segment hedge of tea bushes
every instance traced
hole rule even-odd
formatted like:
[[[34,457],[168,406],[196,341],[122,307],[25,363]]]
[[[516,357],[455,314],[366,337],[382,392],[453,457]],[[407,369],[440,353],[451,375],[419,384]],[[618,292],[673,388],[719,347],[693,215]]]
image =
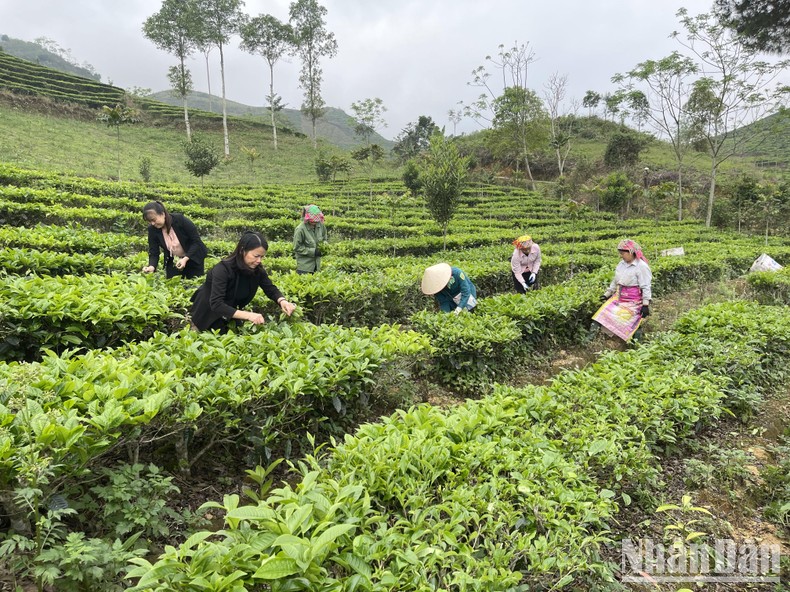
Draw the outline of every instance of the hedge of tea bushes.
[[[141,269],[146,265],[148,260],[147,255],[139,254],[133,256],[117,257],[111,257],[90,253],[84,254],[34,250],[27,248],[0,248],[0,270],[10,275],[28,275],[32,274],[53,276],[62,275],[76,275],[124,272]]]
[[[503,294],[481,299],[475,313],[457,315],[422,311],[411,316],[411,323],[418,330],[430,336],[436,350],[424,372],[434,380],[463,392],[485,391],[493,382],[505,380],[517,369],[514,360],[542,350],[584,341],[589,333],[592,315],[601,306],[600,298],[608,286],[613,274],[613,265],[610,270],[602,269],[594,273],[581,274],[568,281],[524,294]],[[724,262],[687,257],[683,258],[662,258],[653,264],[653,296],[657,297],[701,284],[717,281],[728,276],[730,269]]]
[[[106,275],[95,275],[56,277],[0,277],[0,300],[3,304],[0,314],[0,360],[20,360],[36,358],[44,348],[59,351],[69,347],[98,348],[118,345],[128,340],[145,338],[157,330],[165,330],[169,320],[178,320],[180,315],[171,311],[171,298],[168,292],[156,286],[150,278],[114,273]]]
[[[130,235],[115,233],[100,232],[75,226],[62,226],[38,224],[31,227],[24,227],[12,226],[0,227],[0,247],[31,249],[37,251],[55,251],[59,253],[71,253],[80,254],[93,253],[109,257],[121,257],[132,253],[136,253],[147,249],[147,239],[144,234],[136,235]]]
[[[202,279],[163,281],[162,271],[152,276],[125,275],[117,271],[137,271],[148,261],[144,253],[119,259],[90,254],[81,256],[0,248],[0,268],[17,273],[78,274],[59,277],[10,277],[0,280],[1,291],[9,306],[0,316],[0,355],[7,359],[34,359],[42,348],[103,347],[149,335],[155,330],[173,330],[184,325],[192,295]],[[455,325],[447,332],[451,321],[426,310],[433,310],[433,299],[422,294],[418,286],[423,269],[439,258],[401,258],[393,260],[372,255],[354,261],[337,257],[337,262],[353,272],[337,271],[330,262],[318,275],[299,275],[293,272],[293,260],[286,255],[287,244],[265,263],[279,289],[300,307],[301,314],[314,323],[372,327],[385,323],[412,321],[448,347],[440,346],[435,366],[442,376],[449,376],[461,359],[469,360],[460,366],[481,370],[464,379],[471,389],[477,379],[484,382],[512,364],[495,360],[504,353],[499,345],[483,357],[469,344],[491,339],[496,345],[505,333],[492,336],[491,323],[480,319],[463,321],[474,340],[457,339]],[[540,277],[544,288],[522,296],[511,294],[512,282],[508,259],[490,262],[490,251],[459,251],[457,255],[468,259],[448,261],[464,269],[479,287],[480,313],[502,315],[517,322],[521,333],[532,347],[551,336],[552,345],[578,341],[610,278],[616,259],[586,255],[548,258]],[[697,255],[678,258],[662,258],[654,262],[654,296],[729,277],[733,272],[726,260]],[[252,303],[252,309],[271,315],[280,311],[261,291]],[[591,286],[587,272],[603,273]],[[206,262],[207,270],[218,260],[210,256]],[[96,271],[109,271],[110,275],[95,275]]]
[[[614,580],[613,566],[601,558],[602,545],[612,542],[610,530],[619,505],[631,503],[658,483],[657,454],[676,447],[702,427],[716,423],[736,390],[762,389],[778,382],[753,360],[764,359],[770,368],[783,365],[790,342],[790,313],[786,307],[762,307],[753,303],[731,303],[706,307],[685,315],[674,331],[632,351],[611,352],[585,370],[564,372],[547,385],[522,388],[498,387],[491,396],[443,411],[426,405],[399,412],[381,422],[362,426],[355,435],[346,435],[321,463],[309,458],[297,466],[302,480],[244,502],[235,494],[203,507],[225,513],[225,528],[219,532],[196,532],[179,546],[166,549],[155,562],[134,559],[135,591],[193,590],[193,581],[218,583],[231,576],[239,589],[428,590],[487,590],[593,588]]]
[[[750,273],[747,277],[748,285],[752,292],[759,301],[765,304],[790,305],[790,267],[785,267],[778,271]],[[785,261],[790,262],[790,257],[786,257]]]
[[[342,423],[344,414],[351,415],[367,406],[371,397],[390,396],[382,387],[397,389],[395,378],[429,350],[425,337],[387,325],[373,330],[351,330],[326,326],[272,324],[240,335],[185,332],[172,335],[156,334],[150,339],[108,352],[93,351],[79,355],[72,351],[59,356],[49,351],[39,363],[0,364],[0,503],[21,524],[31,519],[18,494],[23,487],[36,491],[37,505],[46,506],[48,497],[58,493],[68,477],[72,494],[109,447],[122,447],[130,451],[132,463],[142,457],[185,473],[211,448],[218,445],[253,464],[292,449],[295,453],[308,428],[314,433],[328,430],[327,420]]]

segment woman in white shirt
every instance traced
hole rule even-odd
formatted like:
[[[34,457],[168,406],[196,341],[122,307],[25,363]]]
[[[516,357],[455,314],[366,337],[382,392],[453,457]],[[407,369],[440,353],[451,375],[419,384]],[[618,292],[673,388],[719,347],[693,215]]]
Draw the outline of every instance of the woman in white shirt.
[[[617,247],[621,260],[616,267],[614,277],[602,298],[604,303],[592,318],[611,333],[626,341],[631,339],[643,320],[650,314],[649,304],[652,298],[652,273],[647,260],[638,244],[632,240],[627,239],[620,242]]]

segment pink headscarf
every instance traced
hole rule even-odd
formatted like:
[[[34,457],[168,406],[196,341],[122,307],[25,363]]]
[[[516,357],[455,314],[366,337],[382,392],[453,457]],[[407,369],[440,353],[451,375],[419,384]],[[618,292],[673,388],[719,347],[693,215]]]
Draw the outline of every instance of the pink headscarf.
[[[318,206],[314,204],[304,206],[304,222],[311,223],[324,223],[324,216]]]
[[[617,251],[623,250],[631,252],[637,259],[641,259],[643,261],[647,264],[649,264],[649,262],[644,255],[642,251],[640,246],[634,241],[629,239],[625,239],[620,242],[617,247]]]

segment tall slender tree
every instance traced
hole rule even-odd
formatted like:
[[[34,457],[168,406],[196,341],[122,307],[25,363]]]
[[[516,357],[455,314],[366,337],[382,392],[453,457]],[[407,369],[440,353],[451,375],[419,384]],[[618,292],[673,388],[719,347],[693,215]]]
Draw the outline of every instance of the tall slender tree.
[[[519,158],[523,161],[531,189],[536,189],[530,165],[530,153],[536,146],[545,143],[548,128],[547,121],[548,117],[541,100],[534,91],[521,87],[508,87],[494,102],[494,129],[500,132],[511,141]]]
[[[227,109],[224,56],[224,48],[229,42],[231,37],[238,32],[245,19],[241,9],[244,4],[244,0],[194,0],[197,6],[197,10],[202,26],[202,34],[204,39],[214,44],[219,49],[222,96],[222,104],[224,144],[224,154],[226,158],[230,156],[229,139],[227,121]]]
[[[461,157],[455,143],[444,138],[440,132],[431,137],[429,151],[425,160],[421,164],[420,177],[428,210],[431,216],[442,229],[443,244],[446,249],[448,227],[458,207],[462,193],[467,181],[468,158]]]
[[[787,94],[786,85],[774,84],[778,77],[790,64],[788,60],[770,63],[760,59],[756,50],[744,46],[740,38],[711,14],[705,13],[692,17],[684,8],[676,13],[685,29],[685,35],[676,32],[672,35],[695,56],[701,77],[694,83],[686,108],[689,115],[692,138],[701,142],[710,158],[710,180],[706,216],[706,226],[711,226],[718,170],[721,164],[733,155],[743,152],[745,144],[754,146],[773,132],[768,125],[755,126],[751,124],[778,110]]]
[[[249,52],[261,55],[267,62],[269,69],[269,92],[267,99],[271,117],[274,149],[277,150],[277,131],[275,113],[283,107],[274,91],[274,66],[286,53],[292,50],[294,38],[293,29],[289,24],[283,23],[271,15],[260,15],[251,19],[241,27],[242,49]]]
[[[570,108],[566,110],[565,99],[568,81],[567,76],[554,73],[549,77],[549,81],[544,85],[544,97],[549,119],[550,144],[556,155],[559,175],[563,176],[565,163],[571,148],[571,142],[576,112],[578,110],[576,101],[570,101]]]
[[[215,45],[205,37],[205,34],[202,25],[196,33],[196,49],[202,54],[205,63],[207,84],[208,100],[208,110],[213,112],[213,96],[211,88],[210,55]]]
[[[373,166],[384,154],[382,149],[377,145],[371,146],[371,138],[378,127],[387,125],[382,115],[387,110],[383,103],[383,100],[377,97],[372,99],[368,98],[358,102],[353,102],[350,107],[355,116],[355,134],[365,141],[364,153],[357,152],[358,156],[365,155],[364,160],[368,168],[370,194],[372,198],[373,190],[372,178],[373,174]]]
[[[191,88],[191,75],[185,64],[185,60],[191,56],[196,48],[195,41],[195,32],[198,26],[198,21],[195,2],[191,0],[163,0],[160,10],[148,18],[143,25],[143,34],[158,47],[178,57],[178,65],[170,68],[168,76],[175,94],[182,99],[187,139],[191,139],[191,130],[187,102],[187,98]]]
[[[313,145],[317,149],[316,122],[325,112],[325,104],[321,95],[322,71],[319,60],[323,57],[334,57],[337,52],[337,44],[334,34],[327,31],[325,20],[327,9],[319,4],[316,0],[298,0],[290,5],[289,16],[294,32],[295,48],[302,61],[300,76],[300,84],[306,94],[301,109],[311,120]]]
[[[137,123],[139,120],[139,112],[135,109],[119,103],[112,108],[106,105],[103,106],[98,116],[99,121],[103,122],[109,127],[114,127],[116,131],[116,136],[118,176],[118,181],[121,181],[121,139],[120,130],[122,125]]]
[[[678,220],[682,220],[683,214],[682,180],[683,176],[683,163],[690,144],[689,121],[686,106],[693,84],[692,77],[697,74],[698,68],[693,60],[675,51],[661,60],[650,60],[640,63],[628,73],[615,75],[612,80],[621,87],[623,93],[628,94],[638,90],[642,92],[647,102],[643,112],[649,124],[662,136],[668,139],[672,147],[678,171],[677,193],[678,201]]]
[[[503,44],[499,44],[497,57],[486,56],[486,60],[500,71],[497,77],[501,76],[502,82],[501,87],[492,80],[493,75],[484,64],[472,71],[472,80],[467,85],[484,89],[475,101],[463,107],[464,115],[470,117],[483,127],[492,122],[495,116],[495,101],[506,88],[517,88],[526,89],[527,79],[529,66],[536,60],[535,52],[526,44],[516,44],[511,48],[506,50]]]

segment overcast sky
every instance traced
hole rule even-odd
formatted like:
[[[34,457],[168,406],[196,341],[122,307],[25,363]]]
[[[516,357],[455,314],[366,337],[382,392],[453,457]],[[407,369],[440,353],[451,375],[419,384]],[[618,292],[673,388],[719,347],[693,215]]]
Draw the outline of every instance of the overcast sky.
[[[322,62],[324,77],[322,92],[326,104],[350,112],[350,103],[379,96],[385,104],[387,127],[377,131],[392,139],[409,123],[426,114],[452,132],[447,112],[475,99],[481,90],[468,86],[473,68],[487,64],[486,55],[496,56],[499,45],[529,44],[537,59],[530,67],[528,85],[542,95],[546,81],[554,72],[568,77],[569,98],[582,99],[586,90],[612,91],[611,75],[629,70],[643,60],[660,58],[682,47],[668,36],[680,27],[675,12],[683,6],[693,15],[710,10],[713,0],[322,0],[327,10],[327,29],[335,34],[339,54]],[[29,41],[45,36],[69,51],[79,63],[88,62],[102,75],[102,80],[124,88],[141,87],[156,91],[168,89],[166,72],[176,59],[157,48],[140,33],[143,21],[161,7],[161,0],[0,0],[0,34]],[[268,93],[268,70],[263,59],[238,50],[239,40],[234,38],[226,52],[226,98],[251,105],[262,106]],[[290,108],[300,108],[303,92],[298,87],[298,58],[290,58],[275,68],[275,90]],[[251,16],[268,13],[287,22],[290,0],[246,0],[244,11]],[[205,63],[201,57],[190,62],[196,90],[207,91]],[[212,55],[211,93],[220,94],[219,59],[216,50]],[[457,133],[479,130],[478,124],[466,119],[457,126]]]

